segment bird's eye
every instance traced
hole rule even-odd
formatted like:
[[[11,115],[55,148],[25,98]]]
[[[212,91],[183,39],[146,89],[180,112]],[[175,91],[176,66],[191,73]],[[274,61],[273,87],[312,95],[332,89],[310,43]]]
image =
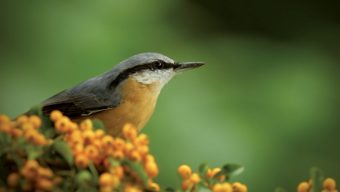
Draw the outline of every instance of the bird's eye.
[[[163,62],[161,61],[154,61],[153,64],[153,68],[156,69],[161,69],[165,66]]]

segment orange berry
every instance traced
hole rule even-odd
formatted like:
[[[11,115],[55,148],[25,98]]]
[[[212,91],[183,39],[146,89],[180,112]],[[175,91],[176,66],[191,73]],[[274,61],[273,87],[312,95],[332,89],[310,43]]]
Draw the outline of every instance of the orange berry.
[[[105,187],[100,187],[100,188],[99,192],[112,192],[113,191],[113,187],[111,186],[103,186]]]
[[[219,184],[215,184],[213,187],[213,192],[232,192],[232,188],[230,184],[228,183],[221,183],[223,184],[217,183]]]
[[[120,179],[123,178],[124,174],[124,170],[122,166],[117,166],[110,168],[110,173],[111,173],[115,176]]]
[[[87,156],[83,154],[77,154],[75,157],[75,162],[76,166],[80,167],[81,168],[86,168],[88,166],[89,162],[89,160]]]
[[[114,140],[112,136],[108,135],[107,135],[102,138],[102,142],[105,147],[112,147],[114,142]]]
[[[140,155],[145,156],[149,153],[149,147],[147,146],[139,146],[137,147],[137,151],[138,151]]]
[[[4,123],[0,123],[0,131],[8,133],[10,132],[11,128],[10,124]]]
[[[135,139],[137,136],[137,131],[136,129],[132,124],[128,123],[124,125],[123,130],[123,136],[127,139],[131,141]]]
[[[144,167],[147,174],[150,178],[153,178],[157,176],[159,171],[158,168],[157,164],[155,162],[151,161],[147,162],[146,162]]]
[[[30,116],[28,120],[33,126],[33,127],[37,129],[37,128],[41,127],[42,123],[41,119],[39,119],[41,118],[35,115],[31,115],[33,116]]]
[[[193,184],[196,184],[200,182],[200,178],[198,174],[196,173],[195,173],[191,175],[190,180]]]
[[[112,153],[113,158],[118,160],[122,160],[123,159],[125,155],[124,155],[123,151],[119,150],[114,150]]]
[[[99,129],[95,130],[95,136],[97,139],[101,139],[105,134],[105,133],[102,129]]]
[[[149,184],[148,184],[150,189],[152,189],[152,191],[156,191],[156,192],[160,191],[160,186],[158,184],[151,181],[150,180]]]
[[[0,123],[7,123],[11,122],[11,120],[7,115],[1,114],[0,115]]]
[[[128,185],[126,185],[124,189],[124,192],[142,192],[142,190],[136,186]]]
[[[128,142],[128,143],[125,144],[124,152],[128,154],[134,149],[134,148],[133,144],[132,144]]]
[[[48,144],[48,142],[44,136],[42,134],[38,133],[34,136],[33,142],[35,143],[33,144],[40,145],[44,145]]]
[[[183,180],[182,185],[181,183],[181,188],[185,191],[186,191],[190,188],[192,187],[192,182],[191,184],[190,180]]]
[[[99,184],[101,187],[110,186],[113,184],[112,181],[112,175],[109,173],[102,173],[99,178]]]
[[[182,165],[178,168],[178,172],[182,177],[183,179],[187,179],[191,176],[192,172],[191,168],[187,165]]]
[[[39,177],[51,178],[53,176],[53,172],[49,169],[47,168],[39,167],[38,169],[38,173]]]
[[[135,150],[132,150],[129,155],[130,159],[133,161],[137,161],[137,162],[141,161],[141,156],[139,152]]]
[[[64,116],[65,117],[62,117],[55,122],[55,127],[57,130],[58,131],[62,133],[66,132],[68,131],[68,127],[70,123],[70,119],[69,118]]]
[[[305,182],[302,182],[298,185],[297,190],[299,192],[308,192],[310,187],[309,183]]]
[[[85,142],[92,142],[90,141],[94,140],[95,136],[94,132],[91,130],[86,130],[82,133],[83,139],[84,137]]]
[[[138,135],[138,138],[137,136],[135,143],[136,141],[136,145],[148,145],[149,144],[149,140],[147,135],[142,133],[143,134]]]
[[[76,144],[72,146],[72,151],[74,154],[78,154],[83,152],[84,150],[84,145],[80,144]]]
[[[323,187],[328,190],[331,191],[336,189],[336,183],[334,179],[330,178],[326,178],[323,182]]]
[[[60,111],[56,110],[55,110],[51,112],[50,115],[50,119],[55,122],[62,118],[63,116],[63,115]]]
[[[125,141],[124,140],[120,138],[116,138],[115,140],[114,138],[114,142],[113,145],[114,143],[114,148],[118,150],[122,150],[125,146]]]
[[[39,189],[46,191],[52,191],[53,187],[53,181],[46,179],[39,179],[38,183],[37,181],[36,183],[36,187]]]
[[[92,130],[93,126],[92,121],[90,119],[86,119],[82,121],[79,126],[80,130],[84,131],[88,130]]]
[[[39,166],[38,162],[35,160],[28,160],[25,165],[26,168],[32,170],[36,170]]]
[[[99,151],[98,150],[95,146],[91,145],[89,145],[85,147],[85,153],[88,157],[92,158],[92,159],[97,157],[99,155]]]
[[[26,115],[22,115],[20,116],[16,119],[16,122],[21,125],[27,122],[28,122],[28,117]]]
[[[17,173],[13,173],[9,174],[7,178],[7,182],[8,186],[12,187],[16,187],[19,183],[20,175]]]
[[[22,130],[20,130],[18,129],[14,128],[10,130],[10,134],[14,137],[19,137],[23,135],[23,134]]]
[[[145,159],[146,162],[155,162],[155,159],[153,155],[149,154],[148,154]]]
[[[233,192],[247,192],[247,187],[244,185],[238,182],[236,182],[232,184]]]

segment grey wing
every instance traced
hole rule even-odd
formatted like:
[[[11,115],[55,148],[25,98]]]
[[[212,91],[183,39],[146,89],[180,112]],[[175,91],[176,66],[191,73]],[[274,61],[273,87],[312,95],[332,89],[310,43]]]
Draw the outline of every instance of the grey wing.
[[[66,90],[48,99],[41,104],[43,105],[42,109],[45,114],[49,114],[54,110],[59,110],[65,115],[71,118],[75,118],[83,116],[87,116],[95,113],[113,108],[119,104],[120,99],[118,95],[108,95],[104,93],[97,92],[81,91],[73,91]]]

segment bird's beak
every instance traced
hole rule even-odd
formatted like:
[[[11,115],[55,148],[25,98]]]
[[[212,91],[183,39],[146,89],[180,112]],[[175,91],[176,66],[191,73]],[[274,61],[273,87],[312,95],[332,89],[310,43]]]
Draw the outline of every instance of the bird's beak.
[[[202,62],[181,62],[179,63],[174,64],[177,66],[174,69],[175,72],[177,73],[189,70],[200,67],[201,66],[205,64]]]

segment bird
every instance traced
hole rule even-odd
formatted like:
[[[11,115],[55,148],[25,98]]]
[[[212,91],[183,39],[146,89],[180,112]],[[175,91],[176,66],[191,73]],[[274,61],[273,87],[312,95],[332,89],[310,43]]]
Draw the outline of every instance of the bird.
[[[197,68],[205,64],[202,62],[176,62],[172,59],[162,54],[153,52],[147,52],[134,55],[122,61],[110,70],[102,74],[89,79],[73,87],[60,92],[41,103],[42,110],[45,115],[49,115],[52,111],[57,110],[61,111],[64,115],[77,122],[87,119],[98,119],[102,121],[108,133],[114,136],[120,136],[124,125],[130,123],[139,131],[144,127],[152,115],[160,92],[164,85],[177,74],[188,70]]]

